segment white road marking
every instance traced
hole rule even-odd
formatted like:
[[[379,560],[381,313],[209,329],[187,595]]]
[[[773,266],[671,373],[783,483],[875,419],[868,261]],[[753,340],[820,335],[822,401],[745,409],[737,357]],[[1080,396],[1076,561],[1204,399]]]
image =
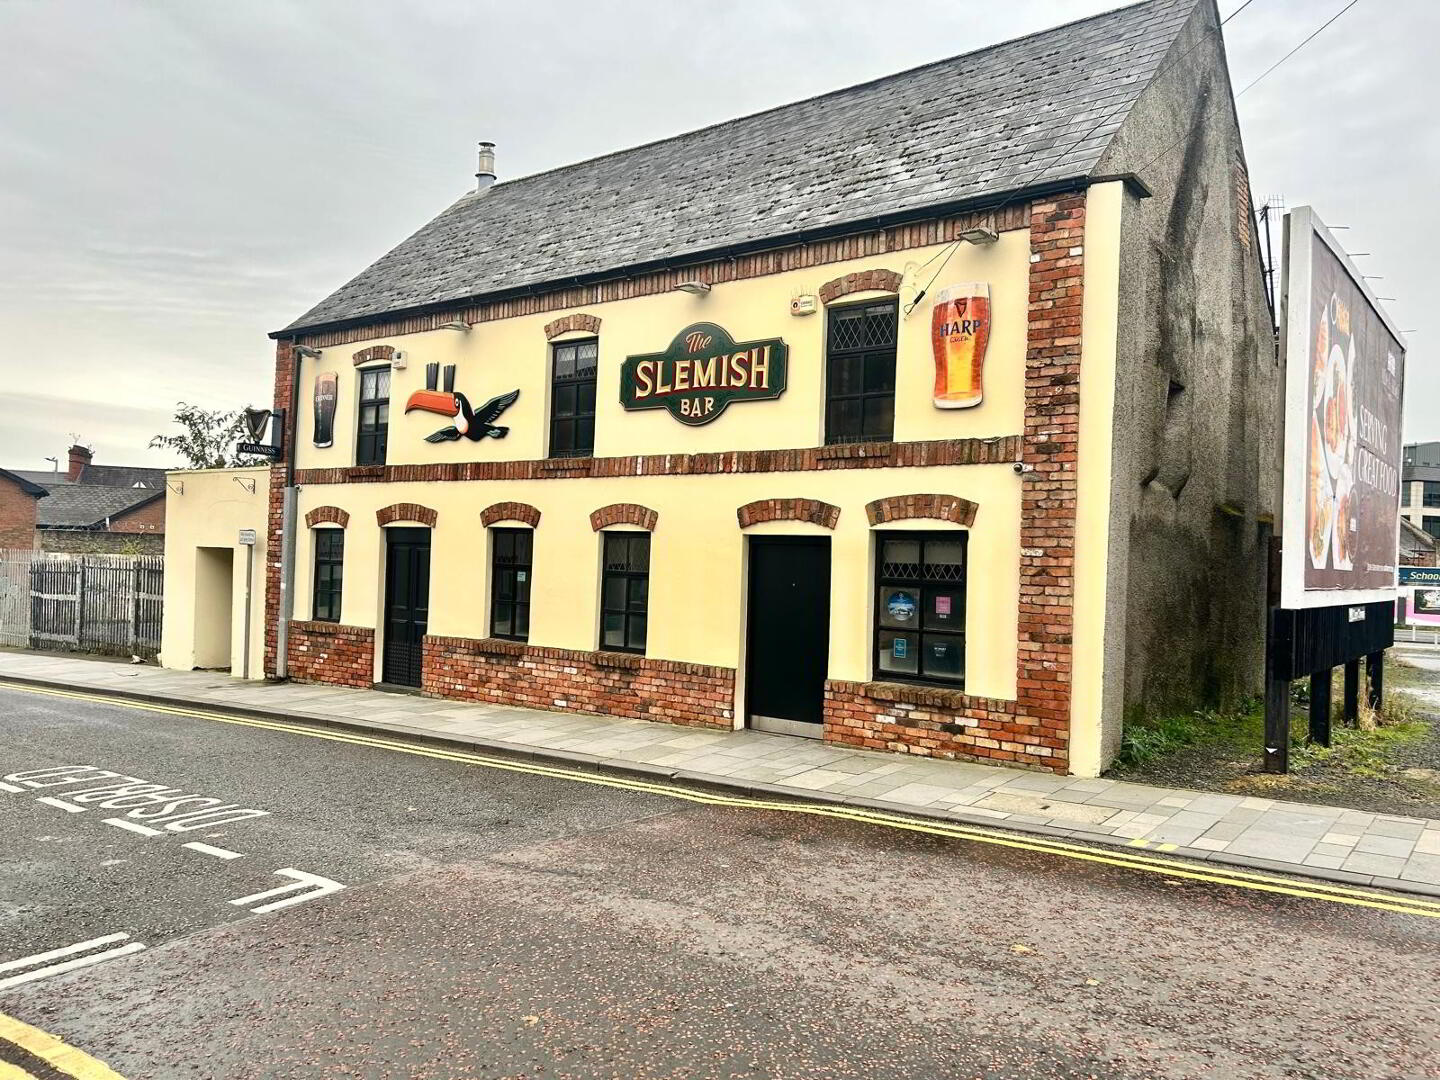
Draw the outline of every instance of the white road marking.
[[[20,793],[24,791],[24,788],[6,783],[0,782],[0,791],[4,791],[12,793]]]
[[[93,952],[60,962],[39,967],[35,965],[79,953],[129,939],[128,933],[109,935],[0,964],[0,972],[30,969],[0,980],[0,990],[97,963],[107,959],[140,951],[147,947],[142,943],[132,942],[99,952]]]
[[[295,879],[293,883],[229,901],[231,905],[246,906],[255,901],[292,892],[298,889],[313,888],[313,891],[270,902],[250,909],[254,913],[263,913],[310,900],[343,890],[346,886],[330,879],[289,868],[275,871],[279,876]]]
[[[59,808],[72,813],[80,813],[84,812],[84,808],[69,803],[62,800],[51,797],[40,797],[35,800],[41,803]]]
[[[244,853],[240,853],[198,842],[187,842],[181,846],[219,858],[228,860],[244,857]]]
[[[107,818],[102,821],[110,825],[146,836],[156,836],[163,835],[160,830],[155,829],[118,818]]]

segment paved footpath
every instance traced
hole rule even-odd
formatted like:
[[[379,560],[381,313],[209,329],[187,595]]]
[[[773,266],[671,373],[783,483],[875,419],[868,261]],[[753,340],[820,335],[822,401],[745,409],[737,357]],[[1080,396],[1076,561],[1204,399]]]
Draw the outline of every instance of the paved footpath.
[[[464,703],[401,694],[313,685],[247,682],[211,672],[182,672],[82,658],[0,650],[0,678],[233,711],[442,740],[490,751],[730,788],[751,796],[801,798],[1164,852],[1196,859],[1440,897],[1440,821],[1369,813],[1343,808],[1157,787],[1104,779],[1083,779],[982,765],[838,748],[813,741],[746,730],[724,732],[615,718]]]

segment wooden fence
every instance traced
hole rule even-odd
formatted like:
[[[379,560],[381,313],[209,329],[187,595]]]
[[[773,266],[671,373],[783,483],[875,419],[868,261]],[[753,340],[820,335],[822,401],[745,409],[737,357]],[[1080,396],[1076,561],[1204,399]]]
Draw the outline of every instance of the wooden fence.
[[[0,646],[153,657],[160,648],[162,614],[163,556],[75,555],[9,550],[0,552]]]

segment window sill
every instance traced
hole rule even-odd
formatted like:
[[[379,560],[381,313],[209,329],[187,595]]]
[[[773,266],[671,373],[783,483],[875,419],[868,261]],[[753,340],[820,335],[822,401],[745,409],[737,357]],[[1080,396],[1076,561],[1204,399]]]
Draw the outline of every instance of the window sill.
[[[527,642],[523,641],[503,638],[489,637],[481,639],[475,639],[470,644],[471,649],[477,653],[486,655],[507,656],[523,656],[527,648]]]
[[[822,460],[864,458],[888,458],[893,456],[895,445],[892,441],[864,441],[862,442],[850,442],[828,443],[816,449],[816,458]]]
[[[636,669],[642,666],[645,660],[643,652],[611,650],[602,649],[595,652],[594,659],[595,666],[622,669]]]
[[[971,702],[971,698],[960,686],[902,681],[874,681],[857,685],[857,693],[872,699],[907,704],[924,705],[955,709],[967,707]]]
[[[368,465],[358,465],[350,466],[346,471],[346,479],[350,481],[369,480],[383,480],[385,473],[385,464],[370,464]]]
[[[590,472],[593,464],[594,458],[590,455],[584,456],[562,457],[553,457],[542,459],[539,467],[544,471],[579,471]]]

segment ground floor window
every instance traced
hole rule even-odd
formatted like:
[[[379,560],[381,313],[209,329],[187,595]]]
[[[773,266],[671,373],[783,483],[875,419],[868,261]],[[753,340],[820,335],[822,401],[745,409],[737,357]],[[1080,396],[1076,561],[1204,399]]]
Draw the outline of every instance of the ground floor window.
[[[647,533],[605,532],[604,537],[602,599],[601,648],[607,650],[643,653],[646,646],[648,611],[648,580],[651,536]]]
[[[533,530],[517,528],[496,528],[492,532],[492,572],[491,637],[523,641],[529,638]]]
[[[312,618],[319,621],[338,622],[340,618],[343,570],[344,530],[337,528],[314,529],[314,562]]]
[[[896,532],[877,535],[875,626],[875,674],[878,679],[922,682],[958,688],[963,686],[965,666],[966,533],[960,532]]]

